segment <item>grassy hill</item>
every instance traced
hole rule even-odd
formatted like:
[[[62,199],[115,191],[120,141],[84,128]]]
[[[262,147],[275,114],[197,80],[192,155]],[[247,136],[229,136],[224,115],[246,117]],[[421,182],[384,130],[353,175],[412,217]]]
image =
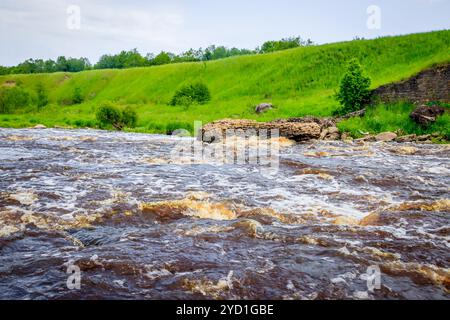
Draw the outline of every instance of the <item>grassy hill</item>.
[[[382,38],[374,40],[361,40],[288,50],[269,54],[244,56],[208,62],[188,63],[121,70],[96,70],[72,74],[64,73],[25,75],[10,75],[0,77],[0,86],[18,85],[34,93],[37,83],[42,83],[49,94],[50,103],[38,112],[35,106],[26,107],[8,115],[0,115],[0,126],[24,127],[39,123],[49,126],[95,126],[95,109],[104,102],[109,101],[125,106],[132,106],[139,113],[138,132],[164,132],[168,126],[190,127],[195,120],[207,122],[223,118],[247,118],[265,121],[277,118],[294,117],[308,115],[329,116],[337,106],[333,96],[345,69],[348,60],[355,57],[360,61],[366,72],[372,79],[373,88],[409,77],[432,65],[450,61],[450,30]],[[188,107],[176,107],[168,105],[174,93],[181,85],[201,80],[209,86],[212,96],[211,102],[205,105],[196,105]],[[71,100],[75,86],[80,88],[85,100],[81,105],[65,105],[64,101]],[[272,102],[277,108],[259,116],[254,113],[254,106],[262,102]]]

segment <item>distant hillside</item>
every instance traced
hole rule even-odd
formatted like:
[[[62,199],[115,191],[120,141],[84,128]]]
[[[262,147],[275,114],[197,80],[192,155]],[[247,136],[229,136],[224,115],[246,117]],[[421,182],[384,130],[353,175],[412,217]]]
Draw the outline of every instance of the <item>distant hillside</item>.
[[[188,63],[122,70],[102,70],[88,71],[74,74],[64,73],[29,75],[10,75],[0,77],[0,86],[20,86],[34,92],[38,83],[42,83],[48,92],[50,103],[38,113],[30,106],[27,114],[0,115],[0,126],[28,126],[34,123],[42,123],[48,125],[90,125],[94,119],[95,109],[105,101],[113,101],[120,105],[133,106],[139,112],[139,131],[163,132],[168,124],[191,124],[195,119],[207,122],[223,118],[248,118],[263,121],[279,118],[309,115],[329,116],[337,106],[333,95],[343,74],[348,60],[357,57],[372,80],[373,88],[409,77],[432,65],[450,61],[450,30],[434,32],[383,38],[372,40],[362,40],[294,49],[268,54],[243,56],[208,62]],[[209,86],[212,96],[211,103],[186,108],[169,106],[169,102],[177,88],[184,84],[201,80]],[[262,102],[272,102],[277,108],[259,116],[254,113],[254,105]],[[66,106],[64,102],[70,100],[77,86],[85,100],[81,105]]]

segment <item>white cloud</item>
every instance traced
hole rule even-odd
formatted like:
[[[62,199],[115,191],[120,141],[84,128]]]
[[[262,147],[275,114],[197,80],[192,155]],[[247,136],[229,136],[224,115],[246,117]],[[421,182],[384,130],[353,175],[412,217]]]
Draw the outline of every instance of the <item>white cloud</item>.
[[[60,1],[43,0],[39,1],[15,0],[3,0],[0,4],[0,39],[2,43],[14,43],[14,48],[1,48],[0,60],[14,64],[29,57],[42,58],[54,57],[58,55],[81,56],[86,56],[95,61],[100,54],[125,49],[137,48],[144,52],[177,47],[177,39],[184,23],[181,7],[156,2],[141,4],[123,2],[115,3],[108,1],[90,1],[86,0]],[[81,10],[81,28],[77,30],[70,30],[67,26],[67,9],[69,5],[78,5]]]
[[[298,35],[320,43],[348,40],[358,36],[370,37],[445,29],[449,29],[450,0],[420,0],[402,1],[380,0],[350,0],[339,2],[328,0],[280,0],[275,2],[271,0],[129,0],[125,1],[115,0],[0,0],[0,64],[14,65],[28,58],[55,58],[60,55],[88,58],[95,63],[101,55],[136,48],[143,54],[165,50],[177,53],[190,48],[205,47],[210,44],[253,48],[267,40],[279,39],[283,37]],[[369,4],[378,4],[383,11],[383,26],[381,30],[368,30],[366,24],[367,17],[366,9]],[[78,5],[81,9],[81,29],[71,30],[67,26],[67,9],[69,5]]]

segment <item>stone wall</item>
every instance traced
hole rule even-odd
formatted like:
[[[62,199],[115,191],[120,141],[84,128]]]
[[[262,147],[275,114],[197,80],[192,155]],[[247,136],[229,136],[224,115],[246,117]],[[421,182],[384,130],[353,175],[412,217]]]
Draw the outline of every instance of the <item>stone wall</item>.
[[[450,102],[450,62],[449,64],[437,66],[423,71],[409,79],[396,83],[385,85],[373,91],[374,98],[385,102],[406,101],[418,104],[434,101]]]

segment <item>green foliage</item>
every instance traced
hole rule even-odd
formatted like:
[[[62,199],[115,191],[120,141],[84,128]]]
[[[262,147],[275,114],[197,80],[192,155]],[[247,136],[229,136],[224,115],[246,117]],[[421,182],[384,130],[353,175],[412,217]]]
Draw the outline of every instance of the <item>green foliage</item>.
[[[99,108],[96,113],[96,117],[101,126],[112,126],[117,130],[122,130],[123,128],[121,120],[121,112],[119,108],[111,104],[105,104]]]
[[[368,107],[364,117],[357,117],[346,120],[339,123],[338,126],[341,132],[349,132],[355,137],[360,137],[362,136],[361,132],[377,133],[384,132],[393,132],[400,131],[405,134],[415,134],[420,135],[438,132],[447,137],[450,142],[450,115],[447,113],[437,119],[436,123],[428,128],[424,128],[416,124],[410,117],[411,112],[415,109],[415,105],[408,103],[397,103],[395,104],[384,104]]]
[[[147,60],[141,56],[137,49],[135,49],[128,51],[123,51],[116,55],[103,55],[95,66],[95,69],[120,69],[138,67],[149,65]]]
[[[36,103],[38,110],[47,105],[49,101],[48,94],[46,89],[42,83],[43,82],[39,82],[36,86],[36,91],[37,99]]]
[[[171,63],[172,59],[170,54],[166,52],[162,52],[156,56],[152,61],[152,64],[155,65],[160,65],[167,64]]]
[[[346,114],[360,110],[370,102],[370,91],[371,79],[363,74],[362,67],[356,59],[352,59],[349,63],[346,73],[341,81],[339,90],[336,96],[337,101],[343,106],[338,111],[339,114]]]
[[[72,124],[77,127],[84,128],[95,128],[96,126],[96,125],[95,121],[91,120],[77,119],[76,120],[72,122],[68,121],[68,125]]]
[[[176,92],[171,101],[170,104],[174,106],[179,105],[184,106],[188,106],[195,103],[200,104],[204,104],[211,100],[211,96],[210,92],[208,88],[205,84],[199,82],[192,84],[186,85],[182,87]]]
[[[303,46],[308,46],[314,43],[310,40],[304,41],[299,37],[295,38],[288,38],[277,41],[269,41],[263,44],[261,49],[258,48],[254,50],[233,48],[228,48],[224,46],[210,46],[204,50],[200,48],[197,50],[191,49],[178,55],[168,52],[163,51],[155,56],[152,52],[143,57],[136,49],[126,51],[124,50],[117,54],[106,54],[101,56],[98,62],[94,65],[94,69],[122,69],[151,66],[156,65],[163,65],[173,63],[192,62],[216,60],[236,56],[252,54],[273,52]],[[92,65],[87,58],[68,58],[61,56],[55,60],[29,59],[13,67],[6,67],[0,66],[0,75],[13,74],[27,74],[42,73],[65,72],[78,72],[92,69]]]
[[[299,47],[304,46],[309,46],[313,45],[313,42],[309,39],[305,41],[303,40],[299,37],[290,37],[292,38],[287,38],[277,41],[268,41],[263,44],[259,51],[262,53],[268,53],[272,52],[285,50]]]
[[[106,103],[99,108],[96,113],[97,122],[98,121],[102,127],[106,127],[111,126],[117,130],[122,130],[126,127],[132,128],[136,126],[138,116],[135,111],[129,108],[122,109],[110,103]]]
[[[81,88],[77,86],[78,87],[74,87],[72,95],[72,103],[75,104],[81,104],[84,100],[81,90]]]
[[[197,61],[205,61],[216,60],[230,57],[234,56],[238,56],[258,53],[258,50],[253,50],[233,48],[230,49],[226,47],[222,46],[218,46],[212,45],[203,51],[201,48],[197,53]]]
[[[87,58],[68,58],[61,56],[59,56],[56,62],[50,59],[45,61],[41,59],[29,59],[21,63],[16,66],[10,67],[0,67],[0,74],[31,74],[42,73],[65,72],[78,72],[91,69],[91,64]]]
[[[0,88],[0,114],[6,114],[18,111],[17,109],[25,107],[29,105],[30,101],[30,95],[27,91],[20,87],[16,86],[11,88]]]
[[[80,59],[72,58],[67,58],[63,56],[59,56],[61,57],[58,57],[54,67],[55,67],[56,71],[65,72],[78,72],[86,70],[88,70],[91,68],[91,64],[87,58],[78,58]],[[51,62],[50,60],[50,64],[51,66]]]
[[[138,116],[135,110],[129,107],[127,107],[123,110],[122,111],[122,122],[124,125],[125,126],[131,128],[136,127],[138,118]]]
[[[6,75],[11,73],[11,71],[9,67],[0,66],[0,75]]]

